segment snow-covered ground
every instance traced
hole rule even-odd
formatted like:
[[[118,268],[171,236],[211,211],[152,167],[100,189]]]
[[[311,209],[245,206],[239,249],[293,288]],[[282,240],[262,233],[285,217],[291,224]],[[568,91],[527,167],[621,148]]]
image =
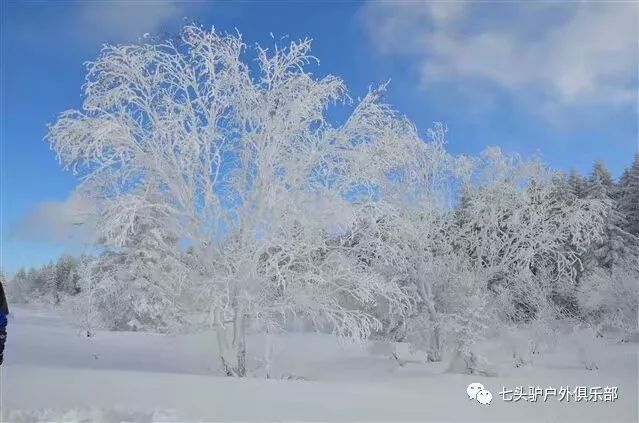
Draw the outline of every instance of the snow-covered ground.
[[[500,374],[495,377],[478,377],[446,373],[446,363],[428,364],[412,362],[399,366],[397,361],[368,347],[338,344],[331,336],[315,334],[292,334],[276,339],[271,380],[260,377],[237,379],[219,376],[214,339],[211,334],[169,335],[100,332],[93,338],[86,338],[54,312],[13,305],[5,360],[0,376],[1,415],[4,422],[41,421],[335,421],[579,421],[638,422],[638,381],[637,344],[618,344],[608,341],[595,346],[594,355],[600,370],[587,371],[577,358],[577,349],[571,336],[561,339],[556,351],[536,359],[533,366],[514,368],[506,352],[497,347],[485,349]],[[546,402],[505,402],[497,393],[504,387],[511,390],[518,386],[553,387],[559,390],[561,386],[618,387],[618,398],[613,402],[567,402],[551,396]],[[472,382],[481,382],[494,396],[489,406],[468,399],[465,387]],[[262,339],[252,338],[249,347],[254,356],[263,350]]]

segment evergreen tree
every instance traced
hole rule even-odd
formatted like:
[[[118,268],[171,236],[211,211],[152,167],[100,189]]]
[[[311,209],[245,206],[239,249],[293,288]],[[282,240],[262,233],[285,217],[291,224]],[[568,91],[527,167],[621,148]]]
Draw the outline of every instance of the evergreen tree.
[[[587,198],[595,199],[604,201],[608,204],[606,228],[604,239],[599,245],[595,246],[591,252],[591,258],[594,259],[597,265],[608,269],[612,269],[613,265],[626,260],[634,260],[637,256],[637,238],[623,229],[628,225],[624,215],[620,210],[619,202],[615,199],[617,190],[613,180],[610,174],[601,161],[597,161],[587,183],[586,190]]]
[[[568,210],[578,202],[585,201],[586,193],[586,182],[582,176],[573,168],[569,175],[558,174],[553,177],[552,182],[552,190],[553,206],[556,211],[564,214],[563,220],[567,220],[571,217],[564,210]],[[581,249],[576,247],[578,243],[575,234],[572,234],[563,241],[563,250],[571,252],[577,260],[573,262],[572,266],[575,276],[575,285],[579,285],[584,270],[583,267],[584,257]],[[562,293],[555,295],[555,301],[565,310],[570,310],[575,308],[574,301],[571,297],[574,293],[570,291],[569,295]]]
[[[63,255],[58,260],[55,266],[55,287],[58,292],[72,295],[77,293],[77,266],[76,261],[71,255]]]
[[[552,187],[553,197],[559,200],[563,199],[567,195],[572,193],[572,189],[570,181],[570,177],[565,175],[563,172],[556,172],[552,177]]]
[[[25,302],[27,298],[27,294],[32,288],[31,284],[27,277],[27,274],[24,268],[20,268],[13,277],[10,284],[8,284],[7,289],[8,295],[16,302]]]
[[[43,287],[44,286],[40,285],[39,275],[35,268],[31,267],[27,270],[26,277],[26,281],[28,281],[29,287],[31,291],[37,291],[40,293],[44,292],[43,291]]]
[[[576,197],[582,199],[586,197],[586,182],[583,177],[579,174],[577,170],[572,169],[569,176],[567,181],[570,193]]]
[[[56,267],[53,261],[50,261],[47,265],[42,268],[40,272],[40,279],[43,281],[44,291],[52,297],[54,304],[58,304],[60,302],[59,291],[57,286],[56,275]]]
[[[623,214],[626,220],[624,228],[626,231],[636,236],[639,236],[639,153],[635,155],[633,163],[624,173],[620,181],[621,195],[619,202],[620,210]]]
[[[598,199],[603,200],[612,198],[615,187],[614,182],[611,175],[604,165],[601,161],[597,161],[595,164],[585,187],[585,193],[588,198]]]
[[[590,183],[594,177],[598,178],[600,182],[604,187],[607,193],[611,196],[615,188],[615,184],[613,178],[611,174],[606,167],[603,161],[596,161],[590,176]]]

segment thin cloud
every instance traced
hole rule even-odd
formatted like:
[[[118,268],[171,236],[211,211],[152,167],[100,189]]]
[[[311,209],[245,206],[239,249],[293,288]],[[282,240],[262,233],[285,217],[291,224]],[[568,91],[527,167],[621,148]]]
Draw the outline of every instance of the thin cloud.
[[[95,203],[77,194],[73,194],[63,201],[51,201],[40,203],[13,225],[10,229],[10,237],[17,240],[50,243],[91,244],[95,239],[96,230],[92,217],[95,210]]]
[[[598,105],[602,104],[623,105],[636,103],[637,94],[639,5],[635,3],[602,4],[589,2],[564,4],[495,4],[456,2],[410,2],[406,3],[370,1],[363,10],[364,21],[371,42],[384,54],[416,57],[422,84],[427,85],[440,81],[458,79],[467,82],[473,78],[487,80],[513,92],[535,92],[556,105],[570,106],[585,104]]]
[[[182,7],[175,1],[147,2],[107,2],[100,1],[96,2],[83,2],[76,11],[75,18],[79,24],[87,29],[86,33],[98,38],[110,41],[131,41],[141,36],[145,33],[155,33],[166,23],[180,16]]]

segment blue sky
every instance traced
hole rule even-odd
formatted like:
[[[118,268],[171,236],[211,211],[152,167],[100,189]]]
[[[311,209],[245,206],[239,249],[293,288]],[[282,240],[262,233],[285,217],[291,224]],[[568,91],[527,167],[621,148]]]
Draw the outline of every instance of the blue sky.
[[[10,1],[2,2],[2,151],[0,265],[10,274],[21,266],[39,265],[64,252],[77,253],[88,249],[79,239],[70,240],[66,232],[70,223],[69,210],[79,207],[71,193],[77,181],[61,169],[43,139],[47,126],[63,110],[80,107],[85,61],[95,59],[103,43],[135,42],[145,33],[160,34],[177,31],[186,18],[226,31],[240,30],[247,43],[272,44],[271,34],[294,39],[309,37],[314,40],[313,52],[322,62],[314,71],[319,75],[331,73],[343,77],[354,97],[364,95],[368,86],[391,79],[387,100],[415,123],[422,133],[435,121],[444,121],[449,129],[448,147],[451,152],[473,154],[492,144],[526,156],[539,152],[546,163],[558,169],[588,172],[594,160],[602,159],[617,177],[638,149],[637,93],[639,14],[638,3],[525,3],[411,2],[407,3],[361,2],[209,2],[137,1],[133,2]]]

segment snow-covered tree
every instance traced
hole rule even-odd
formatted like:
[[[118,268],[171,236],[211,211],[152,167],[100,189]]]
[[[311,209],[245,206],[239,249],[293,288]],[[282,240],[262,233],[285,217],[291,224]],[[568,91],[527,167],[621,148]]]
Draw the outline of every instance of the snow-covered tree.
[[[69,255],[63,255],[56,261],[51,260],[49,263],[37,268],[32,268],[27,272],[23,269],[19,269],[11,280],[7,289],[17,302],[27,302],[37,300],[42,300],[56,305],[60,303],[62,296],[69,295],[76,295],[79,291],[76,258]]]
[[[56,279],[56,271],[55,262],[51,261],[39,271],[39,278],[42,282],[42,285],[44,289],[44,293],[48,296],[50,296],[53,303],[57,305],[60,301],[60,295]]]
[[[620,330],[623,339],[637,338],[639,331],[639,267],[627,265],[616,265],[611,269],[597,268],[587,274],[579,288],[578,297],[581,309],[587,322],[599,328],[599,333],[608,328]]]
[[[83,255],[78,262],[77,270],[78,280],[77,280],[80,291],[79,295],[70,298],[66,304],[69,307],[72,314],[77,320],[83,336],[92,337],[96,329],[109,327],[104,322],[102,313],[109,311],[105,310],[100,310],[96,300],[96,293],[99,282],[103,276],[97,271],[98,267],[98,262],[93,256]]]
[[[552,173],[537,161],[522,161],[516,157],[503,156],[500,151],[492,149],[483,153],[475,185],[467,187],[459,213],[459,221],[463,231],[459,241],[462,250],[468,253],[478,267],[487,272],[487,288],[496,294],[510,296],[513,308],[507,313],[514,321],[531,319],[540,311],[540,307],[554,296],[566,294],[574,290],[575,265],[579,260],[579,255],[593,242],[601,238],[603,226],[603,203],[596,200],[582,200],[575,197],[561,198],[557,193]]]
[[[586,198],[586,182],[576,169],[572,169],[568,177],[569,192],[573,195],[578,198]]]
[[[257,69],[243,60],[246,49],[240,36],[222,34],[195,26],[185,26],[178,40],[136,45],[106,46],[97,60],[89,64],[83,109],[66,112],[52,125],[47,138],[63,165],[82,176],[78,192],[97,201],[99,228],[104,247],[120,249],[139,231],[139,221],[160,220],[164,229],[179,235],[179,244],[189,248],[189,284],[205,299],[203,311],[216,331],[226,374],[246,375],[245,332],[250,324],[275,323],[286,316],[301,314],[318,323],[328,324],[335,333],[358,339],[365,338],[380,325],[376,318],[355,306],[381,296],[395,302],[403,292],[356,261],[327,247],[324,233],[349,220],[353,197],[375,194],[375,180],[392,171],[402,138],[412,126],[379,101],[379,90],[372,90],[356,107],[343,125],[334,127],[323,116],[328,105],[347,98],[344,83],[334,76],[315,78],[305,68],[315,59],[309,55],[310,41],[306,40],[271,49],[257,47]],[[176,257],[175,246],[158,245],[166,255]]]
[[[551,343],[554,336],[552,323],[563,314],[576,312],[575,299],[578,271],[582,268],[581,257],[591,244],[602,239],[604,227],[605,203],[595,199],[580,199],[574,195],[566,195],[563,180],[536,160],[525,161],[515,156],[505,156],[497,149],[491,148],[482,153],[476,165],[471,184],[465,187],[459,208],[456,212],[458,235],[453,237],[458,249],[470,258],[475,275],[480,276],[482,285],[491,293],[488,305],[500,319],[488,325],[494,328],[502,322],[509,326],[524,325],[535,335],[528,344],[530,356],[540,351],[544,344]],[[473,361],[473,355],[455,361],[460,365]],[[521,365],[523,356],[520,350],[515,356],[515,365]]]
[[[615,185],[611,175],[602,161],[596,161],[586,184],[586,195],[592,198],[602,198],[606,197],[611,198],[615,189]]]
[[[639,302],[639,239],[633,231],[633,222],[637,220],[637,207],[633,198],[639,198],[634,192],[639,180],[639,161],[636,157],[631,167],[625,171],[620,180],[618,188],[610,189],[607,174],[601,163],[596,164],[588,182],[588,196],[601,199],[606,203],[606,212],[604,239],[591,247],[588,254],[591,260],[578,291],[578,297],[581,313],[588,323],[595,326],[600,335],[607,327],[623,331],[624,336],[636,336],[638,328],[637,309]]]
[[[28,279],[27,274],[24,268],[20,268],[11,279],[9,283],[6,286],[7,297],[10,297],[12,302],[19,303],[27,303],[29,298],[29,294],[32,292],[33,288],[32,282]]]
[[[392,341],[407,341],[435,361],[452,352],[451,370],[486,374],[485,364],[474,348],[493,327],[525,325],[532,335],[531,355],[553,341],[549,322],[564,314],[577,315],[577,301],[589,316],[616,315],[601,302],[591,308],[583,300],[599,277],[589,272],[583,287],[584,257],[597,253],[591,269],[607,266],[610,281],[629,269],[629,229],[619,245],[617,228],[633,227],[615,217],[635,211],[632,168],[622,180],[618,207],[614,205],[615,184],[600,162],[587,183],[576,173],[557,175],[537,160],[523,160],[490,147],[477,158],[453,157],[445,151],[445,125],[435,124],[423,141],[413,124],[382,102],[385,86],[370,89],[340,124],[325,117],[331,104],[351,101],[343,82],[334,76],[314,77],[308,39],[272,48],[247,48],[239,35],[228,35],[189,24],[175,40],[105,47],[96,61],[89,63],[82,109],[64,112],[50,128],[47,139],[63,166],[82,177],[76,193],[96,203],[91,219],[98,230],[99,257],[81,259],[74,270],[69,258],[60,259],[54,270],[56,292],[77,293],[74,303],[90,335],[94,328],[171,330],[177,327],[214,328],[224,372],[238,377],[247,375],[246,332],[262,331],[271,335],[297,318],[347,339],[362,340],[372,335]],[[45,292],[47,271],[23,276]]]
[[[620,181],[621,195],[619,201],[619,210],[624,215],[626,222],[624,229],[635,236],[639,238],[639,153],[635,155],[632,165],[625,172]]]
[[[59,293],[63,293],[69,295],[73,295],[78,293],[79,289],[77,285],[78,280],[77,269],[77,264],[74,257],[65,254],[59,258],[55,265],[55,288]]]
[[[639,240],[631,233],[624,230],[627,225],[626,217],[621,210],[617,198],[617,190],[609,173],[605,168],[602,162],[597,161],[589,178],[586,190],[588,198],[603,201],[606,205],[606,223],[604,239],[593,246],[591,253],[592,258],[597,265],[610,269],[621,261],[633,262],[639,258]]]
[[[479,307],[468,307],[470,299],[483,299],[480,285],[471,283],[464,270],[463,259],[456,256],[451,239],[451,207],[460,178],[469,167],[468,159],[451,157],[444,149],[445,127],[437,123],[428,133],[428,141],[422,142],[412,130],[403,138],[416,140],[405,145],[395,156],[400,159],[394,166],[390,177],[377,178],[375,194],[358,208],[356,223],[337,239],[344,253],[355,257],[366,266],[389,281],[398,284],[409,297],[409,306],[389,310],[384,301],[377,302],[375,310],[371,310],[383,323],[382,331],[376,335],[391,341],[409,342],[417,349],[425,352],[430,361],[440,361],[446,348],[460,349],[482,332],[475,329],[483,320],[470,317],[479,315]]]
[[[188,285],[185,280],[187,276],[177,245],[177,236],[167,233],[154,222],[140,222],[136,223],[137,231],[116,251],[105,251],[96,259],[93,272],[96,280],[92,296],[104,326],[112,330],[147,330],[164,332],[183,327],[185,322],[183,313],[190,303],[186,303],[185,293]]]

